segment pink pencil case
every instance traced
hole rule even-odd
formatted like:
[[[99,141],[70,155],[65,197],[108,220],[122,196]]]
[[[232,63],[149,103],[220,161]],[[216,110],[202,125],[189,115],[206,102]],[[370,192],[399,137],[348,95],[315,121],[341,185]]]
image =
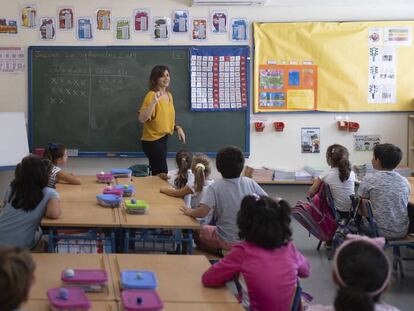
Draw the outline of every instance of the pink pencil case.
[[[54,288],[47,290],[47,296],[49,301],[51,305],[51,311],[86,311],[90,310],[91,306],[89,299],[86,296],[84,291],[80,288],[73,287],[75,288]]]
[[[110,173],[101,172],[101,173],[96,174],[97,182],[100,183],[110,183],[114,180],[114,176]]]
[[[129,311],[138,311],[142,310],[149,311],[157,311],[163,309],[163,304],[159,296],[155,290],[146,289],[142,290],[137,289],[135,290],[125,290],[121,292],[122,301],[124,308],[124,310]]]
[[[108,280],[108,276],[106,271],[102,269],[67,269],[61,272],[61,276],[64,286],[82,288],[86,292],[103,292],[107,286]]]
[[[103,194],[111,194],[119,196],[123,196],[123,189],[116,187],[110,186],[108,186],[103,189]]]

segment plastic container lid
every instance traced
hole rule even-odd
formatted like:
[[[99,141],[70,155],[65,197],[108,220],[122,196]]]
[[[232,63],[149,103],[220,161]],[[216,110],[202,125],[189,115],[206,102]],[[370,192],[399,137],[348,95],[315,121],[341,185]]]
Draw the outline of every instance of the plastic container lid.
[[[135,189],[134,186],[128,184],[124,184],[122,185],[117,185],[113,186],[117,189],[121,189],[125,194],[125,192],[133,194],[131,193],[133,193]]]
[[[121,203],[122,199],[121,197],[113,194],[100,194],[96,196],[96,197],[99,203],[100,204],[106,206],[117,206]]]
[[[66,272],[69,270],[63,270],[61,274],[61,280],[66,283],[88,284],[107,283],[108,279],[108,276],[106,271],[102,269],[73,269],[74,273],[73,276],[68,276]]]
[[[121,272],[121,287],[124,289],[155,289],[157,286],[157,281],[155,273],[151,271],[131,270],[126,270]]]
[[[125,206],[129,209],[143,209],[147,210],[149,208],[149,204],[145,201],[143,200],[127,199],[123,202],[125,202]]]
[[[125,290],[121,292],[121,296],[124,308],[124,309],[128,311],[143,310],[151,311],[162,310],[163,304],[159,296],[155,290],[147,290],[149,289],[143,290],[136,289],[134,290]]]
[[[116,175],[127,175],[131,176],[132,175],[132,171],[129,169],[113,169],[109,172],[111,172],[111,174]]]
[[[118,196],[122,196],[123,194],[123,190],[118,188],[119,187],[117,187],[108,186],[103,189],[103,194],[113,194]]]
[[[68,309],[85,309],[87,310],[91,308],[91,305],[89,300],[82,289],[74,287],[72,288],[63,288],[65,289],[57,288],[52,288],[47,291],[47,295],[50,302],[54,308],[67,310]],[[64,289],[65,295],[61,295],[61,294]]]

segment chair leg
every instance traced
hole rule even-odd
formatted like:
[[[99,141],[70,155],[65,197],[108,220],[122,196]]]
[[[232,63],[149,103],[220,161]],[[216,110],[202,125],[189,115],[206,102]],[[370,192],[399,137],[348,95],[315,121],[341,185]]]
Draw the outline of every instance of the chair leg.
[[[319,251],[322,244],[322,241],[320,240],[317,247],[317,251]]]
[[[400,250],[400,247],[398,246],[394,246],[393,249],[393,271],[394,269],[397,273],[399,269],[401,278],[404,278],[404,274],[402,262]]]

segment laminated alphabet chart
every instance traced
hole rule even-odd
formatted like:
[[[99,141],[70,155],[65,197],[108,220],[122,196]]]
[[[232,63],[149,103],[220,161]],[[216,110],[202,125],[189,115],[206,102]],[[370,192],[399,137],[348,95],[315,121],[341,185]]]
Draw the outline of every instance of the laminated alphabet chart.
[[[245,110],[249,105],[249,93],[248,95],[250,52],[248,46],[210,46],[208,47],[194,47],[190,48],[190,59],[191,91],[191,110],[198,111]]]

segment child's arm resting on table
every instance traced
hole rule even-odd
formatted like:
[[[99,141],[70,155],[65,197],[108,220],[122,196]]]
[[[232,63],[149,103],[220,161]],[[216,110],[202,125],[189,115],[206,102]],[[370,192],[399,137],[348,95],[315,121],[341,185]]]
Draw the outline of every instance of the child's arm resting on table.
[[[45,215],[46,217],[52,219],[57,219],[61,216],[62,212],[60,204],[60,200],[57,198],[52,198],[48,201]]]
[[[310,197],[316,194],[319,188],[321,183],[322,183],[322,180],[318,177],[319,178],[315,178],[312,185],[309,189],[307,193],[307,196],[311,196]]]
[[[191,194],[193,193],[190,187],[186,186],[185,187],[178,189],[177,189],[170,187],[162,187],[160,188],[160,192],[173,197],[183,197],[186,195]]]
[[[244,251],[243,247],[239,245],[235,245],[228,254],[217,263],[210,267],[202,276],[202,282],[204,286],[209,287],[215,287],[222,286],[228,281],[232,279],[236,274],[240,272],[241,264],[244,258]]]
[[[57,180],[60,182],[62,181],[69,184],[77,185],[81,185],[81,180],[77,177],[70,173],[71,174],[61,171],[59,171],[56,176],[57,176]]]
[[[190,216],[194,218],[202,218],[208,215],[210,208],[206,205],[204,204],[200,204],[197,208],[193,209],[185,207],[184,206],[180,207],[180,211],[182,211],[185,215]]]

